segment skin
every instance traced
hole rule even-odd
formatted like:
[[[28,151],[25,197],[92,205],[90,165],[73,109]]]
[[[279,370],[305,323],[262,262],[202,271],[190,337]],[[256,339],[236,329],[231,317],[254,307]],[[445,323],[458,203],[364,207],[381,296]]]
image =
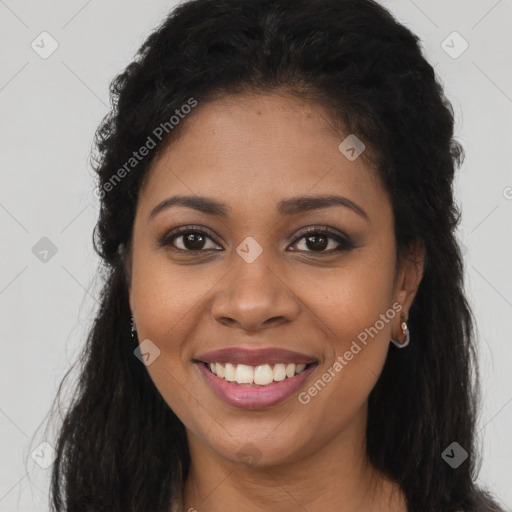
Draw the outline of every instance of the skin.
[[[208,386],[192,360],[201,353],[228,346],[285,348],[313,356],[320,364],[299,391],[307,390],[350,348],[352,341],[398,301],[407,317],[423,273],[424,250],[418,243],[397,267],[392,208],[388,197],[376,174],[361,157],[351,162],[337,148],[346,135],[336,134],[323,107],[285,95],[273,94],[226,97],[197,107],[183,122],[184,133],[156,158],[140,193],[135,219],[129,267],[129,297],[140,340],[150,339],[160,349],[160,355],[146,368],[162,396],[186,426],[192,465],[184,490],[184,510],[248,512],[266,510],[406,511],[403,492],[368,463],[365,448],[367,399],[384,365],[391,338],[402,341],[399,313],[386,324],[307,405],[299,402],[296,395],[271,408],[248,410],[225,404]],[[366,211],[367,219],[348,207],[336,206],[284,216],[275,212],[278,201],[295,196],[335,194],[348,198]],[[207,196],[227,204],[231,213],[223,219],[182,206],[169,207],[149,220],[151,209],[174,194]],[[165,248],[157,246],[160,239],[180,226],[208,227],[216,238],[206,238],[201,252],[186,252],[183,233]],[[327,226],[349,237],[357,247],[333,252],[340,244],[331,238],[321,239],[330,245],[316,250],[301,233],[306,226]],[[264,250],[250,265],[235,250],[248,235],[254,238]],[[251,461],[240,461],[240,453],[249,449],[258,455]]]

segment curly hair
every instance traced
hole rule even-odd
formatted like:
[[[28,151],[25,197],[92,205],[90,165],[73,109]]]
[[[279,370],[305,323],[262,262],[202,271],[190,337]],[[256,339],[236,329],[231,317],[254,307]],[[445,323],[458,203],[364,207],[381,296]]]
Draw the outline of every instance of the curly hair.
[[[480,398],[473,316],[464,293],[464,265],[454,232],[461,218],[451,189],[455,171],[462,163],[465,151],[453,137],[454,113],[432,68],[423,55],[419,39],[376,2],[367,0],[192,0],[178,5],[141,46],[133,62],[110,85],[112,108],[96,132],[93,166],[98,178],[100,212],[93,236],[94,248],[102,259],[99,271],[102,281],[101,303],[79,359],[80,375],[71,405],[64,416],[56,445],[57,457],[52,470],[50,503],[53,511],[135,512],[165,511],[182,490],[191,463],[183,424],[162,398],[145,369],[132,353],[138,344],[131,339],[126,265],[118,250],[121,243],[130,249],[138,193],[156,155],[180,134],[186,119],[155,142],[157,147],[114,183],[112,179],[155,130],[193,97],[200,105],[222,95],[280,92],[305,98],[328,108],[332,122],[363,138],[392,205],[398,255],[402,254],[413,241],[422,239],[426,252],[424,275],[410,312],[409,325],[415,340],[406,351],[391,346],[383,371],[368,399],[367,450],[370,462],[402,487],[410,512],[500,511],[491,494],[476,485],[478,454],[475,424]],[[440,455],[455,440],[468,452],[468,460],[453,470]]]

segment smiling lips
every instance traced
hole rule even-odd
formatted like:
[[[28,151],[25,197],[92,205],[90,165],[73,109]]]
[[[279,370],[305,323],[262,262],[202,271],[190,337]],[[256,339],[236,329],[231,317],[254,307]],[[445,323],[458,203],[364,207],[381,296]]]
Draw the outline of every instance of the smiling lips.
[[[318,364],[315,359],[307,355],[282,349],[272,348],[253,350],[238,348],[228,348],[207,353],[197,357],[195,361],[199,369],[210,386],[225,402],[238,407],[251,408],[266,407],[280,403],[296,392],[305,380]]]

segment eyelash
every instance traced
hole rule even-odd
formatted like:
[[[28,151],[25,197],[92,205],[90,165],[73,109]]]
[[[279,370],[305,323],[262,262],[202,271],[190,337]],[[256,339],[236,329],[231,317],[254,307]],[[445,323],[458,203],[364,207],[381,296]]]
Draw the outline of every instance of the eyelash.
[[[344,251],[348,251],[356,247],[348,237],[341,235],[327,226],[320,227],[314,227],[308,228],[300,234],[292,244],[294,245],[304,238],[315,235],[325,235],[341,245],[337,248],[326,251],[295,251],[298,252],[304,252],[322,255],[326,255]],[[207,237],[216,243],[214,234],[208,228],[199,228],[192,226],[185,226],[179,228],[168,234],[164,235],[158,243],[158,247],[167,247],[171,246],[171,249],[179,252],[195,254],[212,250],[217,251],[217,249],[203,249],[195,251],[191,250],[181,249],[173,246],[174,241],[185,234],[199,234]]]

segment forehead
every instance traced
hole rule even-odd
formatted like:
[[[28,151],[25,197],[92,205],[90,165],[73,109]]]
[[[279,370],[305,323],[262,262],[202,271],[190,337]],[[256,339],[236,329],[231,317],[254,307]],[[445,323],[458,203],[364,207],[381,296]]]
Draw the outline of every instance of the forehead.
[[[172,142],[154,162],[140,196],[141,208],[146,211],[171,194],[202,195],[221,199],[239,213],[245,210],[274,206],[285,197],[320,194],[340,194],[364,206],[367,211],[384,207],[385,195],[375,170],[370,168],[363,158],[348,159],[338,147],[348,135],[335,130],[327,111],[320,105],[284,95],[267,94],[263,95],[230,96],[199,106],[181,122],[185,124],[179,138]]]

